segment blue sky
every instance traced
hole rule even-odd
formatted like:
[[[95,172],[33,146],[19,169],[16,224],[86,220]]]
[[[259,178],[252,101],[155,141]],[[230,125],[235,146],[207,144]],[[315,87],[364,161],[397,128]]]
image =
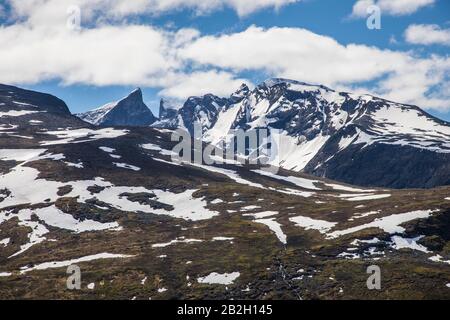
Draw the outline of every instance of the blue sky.
[[[219,0],[212,0],[205,9],[196,4],[177,5],[177,0],[147,0],[155,6],[162,3],[157,9],[147,6],[110,10],[114,4],[124,0],[99,0],[99,7],[87,6],[84,0],[68,1],[79,5],[81,16],[81,28],[74,37],[62,30],[68,18],[68,11],[54,0],[47,0],[47,11],[28,0],[4,0],[0,14],[3,29],[0,33],[0,46],[13,48],[17,60],[10,56],[0,57],[0,81],[54,94],[66,101],[73,113],[82,112],[123,97],[138,85],[143,89],[146,102],[157,115],[159,99],[164,96],[179,102],[191,94],[215,93],[222,96],[228,94],[243,81],[254,85],[272,76],[290,77],[297,80],[325,84],[338,89],[377,94],[400,102],[417,104],[436,116],[450,121],[450,43],[447,37],[450,33],[450,2],[446,0],[412,0],[408,8],[386,4],[386,0],[361,0],[378,5],[381,10],[381,30],[369,30],[366,25],[366,17],[356,13],[357,0],[281,0],[282,6],[276,8],[270,5],[249,8]],[[65,51],[65,47],[72,47],[75,36],[77,43],[75,49]],[[182,43],[174,45],[180,37]],[[409,27],[410,37],[405,35]],[[134,30],[135,25],[143,28]],[[28,41],[32,43],[27,49]]]

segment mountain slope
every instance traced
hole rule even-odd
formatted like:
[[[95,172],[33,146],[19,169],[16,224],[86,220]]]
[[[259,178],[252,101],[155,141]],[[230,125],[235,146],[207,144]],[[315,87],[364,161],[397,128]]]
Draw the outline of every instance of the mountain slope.
[[[180,119],[180,117],[178,117],[178,110],[179,108],[164,99],[161,99],[160,103],[159,116],[159,120],[152,124],[152,127],[157,128],[175,129],[179,127]]]
[[[224,106],[211,111],[215,115],[213,125],[206,126],[202,123],[210,123],[209,118],[198,115],[204,130],[203,138],[207,143],[217,144],[227,140],[229,132],[234,129],[254,130],[262,128],[270,129],[278,159],[271,164],[290,170],[301,171],[358,185],[401,188],[412,187],[423,188],[450,184],[450,125],[429,115],[418,107],[396,103],[368,95],[358,95],[335,91],[323,86],[317,86],[287,79],[270,79],[250,91],[243,86],[241,94],[225,100]],[[201,101],[202,97],[189,99]],[[198,104],[195,108],[202,109]],[[191,108],[191,112],[197,112]]]
[[[165,104],[164,100],[161,101],[160,114],[160,121],[156,122],[152,127],[168,129],[182,128],[186,130],[192,135],[194,134],[194,123],[199,123],[204,132],[212,128],[215,124],[220,111],[229,104],[229,99],[221,98],[211,94],[200,97],[192,97],[187,100],[182,107],[177,110]]]
[[[152,124],[157,120],[153,114],[143,101],[142,90],[137,89],[126,97],[118,101],[107,104],[97,109],[84,113],[76,115],[85,121],[98,126],[148,126]]]
[[[18,139],[24,139],[31,138],[28,134],[28,132],[34,133],[38,129],[53,130],[62,127],[70,127],[74,128],[89,127],[89,125],[71,114],[66,104],[61,100],[51,95],[32,91],[5,85],[0,85],[0,138],[4,139],[13,143]]]
[[[277,174],[265,171],[257,166],[237,165],[209,165],[197,163],[181,163],[173,158],[174,142],[169,131],[145,127],[124,129],[94,127],[66,113],[53,116],[51,112],[1,117],[2,121],[14,121],[14,126],[5,124],[0,141],[0,299],[240,299],[449,299],[450,267],[450,187],[427,190],[391,190],[355,187],[293,171],[281,170]],[[367,291],[367,266],[377,264],[383,271],[383,290]],[[67,267],[75,264],[82,269],[81,290],[67,290]],[[3,114],[18,110],[16,104],[2,107]],[[41,116],[39,127],[29,123],[30,116]],[[46,108],[45,103],[35,105],[28,110],[42,111]]]
[[[66,115],[71,114],[67,106],[63,101],[58,98],[48,94],[27,90],[20,88],[12,86],[4,85],[0,84],[0,106],[4,106],[10,109],[14,109],[15,106],[19,108],[24,107],[38,108],[42,111],[61,114]]]

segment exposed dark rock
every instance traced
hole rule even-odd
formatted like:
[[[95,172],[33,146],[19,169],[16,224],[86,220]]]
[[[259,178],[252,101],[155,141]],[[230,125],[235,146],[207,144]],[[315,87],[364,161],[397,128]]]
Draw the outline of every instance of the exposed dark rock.
[[[110,103],[100,108],[82,114],[78,114],[78,117],[92,124],[99,126],[148,126],[154,123],[157,119],[143,101],[142,90],[137,89],[123,99],[117,102]]]

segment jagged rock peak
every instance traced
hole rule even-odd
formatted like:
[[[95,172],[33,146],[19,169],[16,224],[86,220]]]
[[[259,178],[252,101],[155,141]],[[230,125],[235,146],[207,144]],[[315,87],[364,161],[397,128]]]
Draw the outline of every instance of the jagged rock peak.
[[[137,88],[124,98],[116,102],[109,103],[97,109],[78,115],[83,120],[92,124],[102,126],[149,126],[157,120],[156,118],[144,102],[141,88]]]

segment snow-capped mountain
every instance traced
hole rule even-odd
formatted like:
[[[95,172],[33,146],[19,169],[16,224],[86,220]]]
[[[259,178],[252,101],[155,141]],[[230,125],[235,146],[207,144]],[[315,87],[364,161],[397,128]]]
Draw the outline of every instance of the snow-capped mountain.
[[[160,104],[159,115],[159,119],[151,126],[156,128],[175,129],[179,127],[180,123],[180,117],[178,117],[178,113],[179,107],[165,99],[161,99]]]
[[[400,299],[410,295],[424,299],[450,299],[447,283],[450,278],[450,197],[450,186],[426,190],[398,190],[357,187],[284,169],[273,173],[256,166],[178,162],[172,158],[176,144],[170,131],[148,127],[132,128],[95,127],[70,114],[65,103],[55,97],[12,87],[0,87],[0,299],[193,299],[249,300],[254,299],[310,299],[325,298],[356,299],[373,298],[373,292],[357,287],[365,288],[366,265],[374,263],[387,272],[383,273],[383,290],[376,293],[381,299]],[[210,97],[189,100],[185,107],[196,112],[176,112],[183,121],[205,117],[205,137],[220,124],[235,126],[257,126],[253,121],[267,121],[268,126],[292,127],[279,121],[284,111],[266,119],[252,99],[260,99],[261,106],[271,106],[263,96],[272,91],[282,94],[285,89],[268,85],[255,91],[225,99]],[[326,132],[339,143],[345,135],[339,135],[345,124],[338,121],[329,121],[332,113],[326,110],[327,117],[319,134]],[[68,266],[82,267],[81,290],[67,290]],[[334,94],[322,94],[331,99]],[[371,149],[377,142],[365,146]],[[292,138],[287,132],[282,137]]]
[[[144,103],[141,89],[136,89],[126,97],[116,102],[109,103],[97,109],[84,113],[76,115],[85,121],[98,126],[148,126],[152,124],[157,120],[149,108]]]
[[[209,95],[202,97],[191,97],[179,112],[173,115],[172,119],[184,119],[179,126],[191,129],[194,120],[202,124],[203,130],[203,138],[207,143],[217,144],[225,141],[230,130],[239,128],[245,130],[268,128],[277,143],[277,157],[272,164],[292,171],[301,171],[358,185],[370,185],[386,187],[428,187],[450,184],[450,124],[433,117],[417,107],[393,102],[369,95],[360,95],[335,91],[324,86],[312,85],[296,81],[283,79],[271,79],[259,85],[252,91],[245,84],[227,100]]]
[[[194,127],[194,123],[199,123],[203,129],[203,133],[211,129],[217,121],[217,117],[222,110],[229,105],[231,99],[221,98],[211,94],[200,97],[192,97],[187,100],[181,108],[177,109],[174,107],[166,104],[165,100],[161,100],[160,113],[160,120],[153,125],[153,127],[170,129],[183,128],[193,134]]]

